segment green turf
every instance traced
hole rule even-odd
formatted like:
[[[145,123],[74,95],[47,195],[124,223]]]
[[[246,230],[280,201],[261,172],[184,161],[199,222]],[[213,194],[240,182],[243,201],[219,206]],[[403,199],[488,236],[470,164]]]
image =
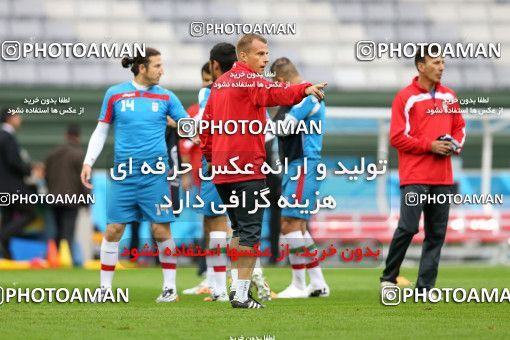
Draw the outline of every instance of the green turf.
[[[322,299],[276,300],[268,303],[265,310],[233,310],[228,303],[202,303],[203,296],[181,296],[180,302],[171,304],[155,304],[154,299],[160,293],[161,273],[158,268],[117,271],[114,284],[120,287],[129,287],[129,303],[125,304],[47,304],[23,304],[12,303],[0,305],[0,338],[103,338],[107,337],[169,339],[227,339],[231,336],[258,337],[262,339],[264,335],[271,335],[278,339],[311,339],[376,338],[383,339],[406,338],[508,338],[510,334],[510,303],[471,303],[407,304],[394,307],[383,306],[379,301],[378,282],[379,269],[325,269],[325,276],[332,290],[331,297]],[[83,270],[44,270],[40,271],[0,271],[0,287],[95,287],[99,272]],[[500,288],[509,287],[509,267],[441,267],[438,287],[475,287]],[[274,291],[284,289],[290,278],[290,271],[286,269],[266,268],[265,272]],[[178,269],[178,288],[182,289],[195,285],[198,280],[193,269]],[[414,282],[416,275],[416,269],[403,269],[402,274]]]

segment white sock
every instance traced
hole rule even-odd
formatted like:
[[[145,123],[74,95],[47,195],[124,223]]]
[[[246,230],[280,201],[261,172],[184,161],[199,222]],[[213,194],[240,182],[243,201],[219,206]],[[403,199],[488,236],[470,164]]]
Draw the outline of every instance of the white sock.
[[[222,231],[211,231],[210,234],[210,238],[209,245],[210,249],[217,250],[219,246],[222,252],[219,256],[215,256],[212,260],[214,272],[215,286],[214,295],[220,295],[226,292],[226,268],[228,260],[226,253],[227,237],[227,233]]]
[[[236,289],[238,280],[238,269],[236,268],[232,268],[231,266],[231,280],[232,278],[230,289],[231,291]],[[235,262],[234,265],[236,265]]]
[[[236,293],[234,299],[241,302],[245,302],[248,298],[248,294],[251,282],[251,280],[238,280],[237,282]]]
[[[101,244],[100,253],[101,270],[100,277],[100,284],[102,288],[111,288],[114,274],[115,267],[118,260],[118,254],[119,242],[108,242],[104,237]]]
[[[175,249],[175,244],[172,238],[162,242],[156,242],[159,250],[159,259],[161,264],[163,276],[163,290],[170,289],[176,289],[176,267],[177,257],[173,256],[169,256],[165,255],[165,250],[167,247],[171,249]]]
[[[209,263],[207,263],[206,280],[208,288],[212,289],[210,290],[214,289],[215,285],[214,274],[214,269],[212,265],[213,264],[209,265]],[[213,259],[209,259],[210,262]]]
[[[262,268],[260,261],[260,257],[257,257],[255,264],[253,269],[252,276],[255,275],[263,275]]]
[[[300,289],[305,289],[306,285],[305,264],[305,258],[301,256],[296,256],[295,252],[303,253],[303,248],[305,244],[302,232],[300,231],[295,231],[285,235],[285,241],[289,246],[290,251],[289,258],[290,263],[292,267],[292,284],[296,287]]]
[[[326,283],[320,266],[319,261],[313,259],[310,256],[307,260],[306,269],[310,277],[310,280],[313,288],[318,289],[324,288],[327,284]],[[312,252],[317,248],[314,241],[312,237],[307,230],[303,235],[305,242],[305,246]]]
[[[215,290],[215,277],[213,265],[213,258],[209,256],[206,256],[206,264],[207,268],[206,275],[206,280],[208,288],[214,292]]]

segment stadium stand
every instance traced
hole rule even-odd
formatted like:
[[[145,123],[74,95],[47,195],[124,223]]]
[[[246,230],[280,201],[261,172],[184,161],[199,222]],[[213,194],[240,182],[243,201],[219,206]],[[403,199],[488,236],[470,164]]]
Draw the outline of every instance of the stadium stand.
[[[174,89],[186,106],[194,102],[200,85],[199,70],[213,44],[225,40],[225,36],[211,35],[195,38],[189,34],[189,23],[201,17],[206,24],[212,7],[219,22],[281,22],[283,12],[297,24],[297,35],[291,39],[275,36],[270,38],[271,57],[289,56],[310,82],[328,79],[328,109],[334,107],[353,108],[352,116],[356,115],[355,107],[383,108],[389,110],[395,90],[409,83],[415,71],[411,60],[392,60],[385,58],[368,63],[360,63],[353,57],[355,40],[407,42],[458,42],[484,41],[510,43],[510,2],[490,0],[481,3],[452,1],[413,2],[394,0],[388,2],[340,0],[312,1],[239,1],[235,8],[219,1],[100,0],[5,0],[0,2],[0,37],[22,41],[144,42],[161,50],[165,60],[166,73],[162,85]],[[119,60],[68,60],[60,58],[42,62],[29,59],[15,63],[0,63],[0,100],[7,104],[18,105],[27,97],[44,96],[69,96],[75,106],[84,106],[85,114],[80,118],[84,137],[89,136],[96,123],[105,87],[126,80],[130,75],[120,67]],[[385,181],[388,210],[381,214],[376,200],[377,188],[373,183],[359,182],[354,186],[344,178],[328,177],[323,187],[339,201],[337,209],[319,216],[311,222],[310,227],[317,238],[372,238],[388,244],[398,219],[398,182],[395,153],[390,150],[390,172]],[[448,60],[443,82],[466,96],[482,91],[497,106],[509,107],[510,64],[508,58],[485,60]],[[488,214],[475,206],[452,210],[447,238],[448,245],[487,244],[506,250],[510,236],[510,203],[506,201]],[[323,160],[330,165],[338,161],[349,163],[363,155],[373,161],[377,156],[377,140],[381,127],[376,119],[346,119],[328,116]],[[18,138],[35,160],[43,160],[49,149],[58,144],[65,128],[70,121],[76,121],[76,117],[27,116]],[[461,193],[472,194],[481,192],[482,182],[481,166],[484,123],[478,119],[467,122],[468,139],[456,179]],[[510,128],[506,126],[494,133],[490,191],[510,197],[510,175],[507,149],[510,145]],[[199,220],[198,215],[188,214],[182,236],[196,237],[192,233]],[[97,165],[104,169],[109,166],[112,154],[111,136]],[[100,211],[104,207],[98,204],[93,210],[93,222],[100,230],[104,229],[105,217]],[[104,201],[105,188],[98,187],[94,193]],[[98,171],[95,178],[96,184],[105,181],[104,173]],[[421,231],[413,241],[419,243],[424,239]],[[502,54],[509,55],[508,44],[502,47]],[[238,37],[230,36],[232,43]]]
[[[161,49],[171,62],[166,69],[175,76],[170,80],[173,87],[195,89],[200,85],[195,73],[196,63],[201,61],[208,48],[224,36],[207,35],[198,39],[179,31],[189,28],[189,22],[198,18],[206,18],[213,6],[220,17],[220,22],[237,23],[243,16],[245,22],[281,21],[280,13],[284,13],[297,24],[297,35],[292,39],[274,38],[270,45],[273,51],[293,51],[292,58],[312,82],[323,78],[324,70],[336,76],[329,83],[335,88],[378,88],[395,87],[408,82],[407,72],[402,72],[402,65],[385,59],[368,64],[360,63],[351,57],[353,40],[363,40],[406,42],[436,41],[441,42],[462,42],[479,41],[508,42],[510,3],[492,0],[481,3],[463,3],[455,1],[423,3],[419,2],[393,1],[382,3],[371,1],[330,0],[317,3],[310,1],[249,2],[241,1],[236,9],[221,2],[141,0],[75,1],[4,0],[0,6],[1,25],[0,34],[24,41],[34,39],[50,41],[56,39],[86,42],[99,41],[144,41]],[[476,87],[490,89],[510,86],[510,65],[502,60],[478,61],[456,60],[445,75],[444,82],[457,89]],[[58,60],[56,64],[64,64],[69,67],[56,67],[51,70],[52,77],[42,77],[46,67],[33,68],[34,61],[27,61],[28,77],[19,77],[19,72],[9,72],[10,65],[0,65],[1,84],[63,84],[79,86],[85,82],[81,77],[70,77],[69,74],[86,74],[79,64],[69,64],[67,60]],[[93,62],[101,71],[91,68],[90,81],[105,85],[117,82],[116,76],[103,71],[114,61]],[[509,49],[503,45],[503,54]],[[406,67],[413,67],[409,61]],[[384,82],[374,82],[375,78]],[[206,23],[213,21],[202,19]]]

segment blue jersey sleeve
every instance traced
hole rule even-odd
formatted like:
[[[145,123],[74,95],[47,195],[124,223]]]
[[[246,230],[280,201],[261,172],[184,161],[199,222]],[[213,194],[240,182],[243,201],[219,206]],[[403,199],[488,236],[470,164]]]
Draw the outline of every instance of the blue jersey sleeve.
[[[177,122],[180,119],[185,118],[189,118],[189,116],[178,97],[171,91],[169,91],[169,107],[168,114],[173,120]]]
[[[200,90],[198,96],[199,109],[202,110],[204,110],[206,106],[210,93],[210,89],[206,87]]]
[[[288,114],[299,120],[303,120],[310,115],[312,115],[320,110],[321,105],[317,98],[311,95],[309,95],[302,101],[298,104],[294,105]]]
[[[107,123],[112,123],[114,119],[114,107],[113,105],[115,100],[114,91],[111,87],[106,92],[103,101],[99,117],[99,121]]]

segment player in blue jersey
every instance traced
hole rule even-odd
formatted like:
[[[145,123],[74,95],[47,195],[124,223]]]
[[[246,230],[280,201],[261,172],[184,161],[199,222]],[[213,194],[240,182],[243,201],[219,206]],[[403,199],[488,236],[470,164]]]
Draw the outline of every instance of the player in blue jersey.
[[[282,194],[290,202],[297,200],[301,203],[307,199],[311,202],[316,202],[316,193],[319,189],[321,183],[317,179],[317,166],[321,161],[322,135],[318,133],[307,134],[302,132],[295,134],[279,135],[280,159],[287,158],[289,165],[289,171],[282,176]],[[278,298],[287,298],[322,297],[329,296],[329,288],[325,281],[318,261],[311,258],[306,259],[301,256],[290,254],[289,258],[292,268],[292,281],[289,287],[278,294]],[[302,250],[304,246],[312,251],[316,248],[314,242],[307,229],[307,223],[311,215],[304,213],[302,208],[288,208],[282,208],[281,217],[281,230],[284,240],[291,250]],[[296,124],[302,120],[309,128],[312,121],[316,123],[325,120],[325,103],[310,95],[302,100],[299,104],[289,107],[280,107],[273,120],[284,120],[284,124]],[[279,58],[271,65],[271,71],[274,75],[274,80],[294,84],[302,84],[303,80],[292,62],[287,58]],[[306,157],[308,173],[300,176],[297,180],[290,180],[297,175],[298,167],[303,166]],[[307,288],[305,277],[305,267],[309,274],[311,283]],[[316,206],[310,206],[308,210],[313,210]]]
[[[145,57],[123,58],[122,66],[126,68],[130,67],[134,75],[133,80],[110,87],[106,92],[100,114],[98,124],[90,139],[81,174],[82,183],[88,188],[93,188],[90,182],[92,167],[103,147],[108,134],[109,126],[113,124],[115,132],[114,151],[114,164],[111,184],[108,189],[107,208],[107,226],[101,246],[101,270],[100,281],[102,293],[111,288],[115,267],[118,260],[119,244],[127,222],[145,220],[150,222],[153,235],[158,245],[160,261],[163,273],[163,290],[156,302],[172,302],[178,299],[175,286],[176,258],[163,251],[167,248],[175,249],[168,223],[175,221],[172,209],[162,206],[165,202],[164,196],[171,197],[167,180],[168,168],[163,172],[159,170],[162,162],[167,168],[168,156],[165,135],[168,115],[175,121],[189,117],[176,95],[172,92],[158,85],[163,72],[160,52],[152,48],[147,48]],[[142,174],[142,166],[145,162],[153,169],[159,169],[154,173]]]

